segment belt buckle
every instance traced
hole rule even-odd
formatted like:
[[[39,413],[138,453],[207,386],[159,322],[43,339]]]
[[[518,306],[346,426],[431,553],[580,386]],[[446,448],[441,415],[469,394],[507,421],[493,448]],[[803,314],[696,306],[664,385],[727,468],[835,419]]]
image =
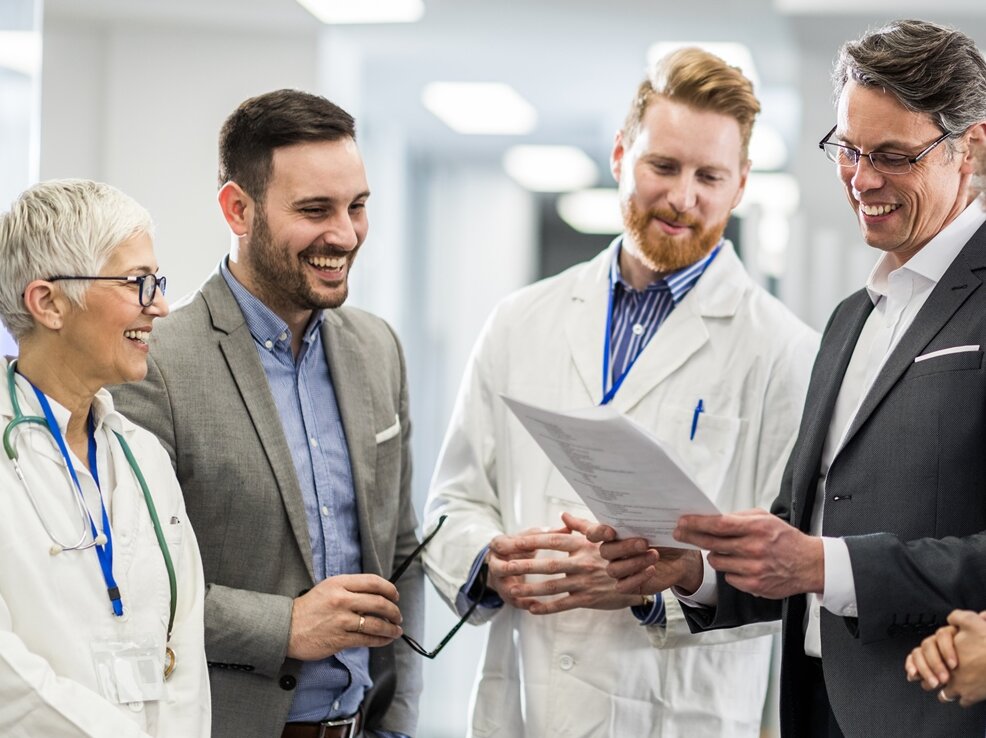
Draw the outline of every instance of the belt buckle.
[[[344,738],[351,738],[357,735],[356,730],[359,717],[359,711],[350,717],[321,721],[320,723],[321,729],[320,736],[324,736],[327,728],[343,728],[347,727],[350,729],[344,734]]]

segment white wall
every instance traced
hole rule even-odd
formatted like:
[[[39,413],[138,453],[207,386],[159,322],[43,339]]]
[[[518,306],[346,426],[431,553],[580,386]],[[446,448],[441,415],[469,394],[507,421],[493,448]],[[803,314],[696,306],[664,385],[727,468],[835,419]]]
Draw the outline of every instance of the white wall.
[[[148,208],[158,225],[156,242],[158,261],[169,282],[169,297],[172,301],[196,288],[215,267],[229,245],[228,232],[216,204],[217,140],[222,121],[245,97],[282,87],[315,88],[317,41],[314,34],[265,33],[216,28],[97,23],[48,18],[45,27],[42,107],[41,178],[80,177],[98,179],[117,186]]]

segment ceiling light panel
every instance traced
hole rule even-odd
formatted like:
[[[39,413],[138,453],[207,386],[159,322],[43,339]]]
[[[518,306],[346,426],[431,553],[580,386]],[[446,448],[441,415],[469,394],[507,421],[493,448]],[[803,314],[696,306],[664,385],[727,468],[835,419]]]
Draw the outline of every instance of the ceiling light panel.
[[[598,169],[594,161],[579,148],[570,146],[528,145],[519,145],[510,148],[503,157],[504,169],[517,183],[529,190],[540,192],[566,192],[590,187],[596,183],[599,175]]]
[[[614,188],[594,188],[563,194],[558,197],[557,206],[558,215],[571,227],[582,233],[603,235],[607,234],[611,235],[621,233],[624,227],[619,202],[618,190]]]
[[[407,23],[420,20],[425,10],[423,0],[297,0],[303,7],[324,23],[331,24]]]
[[[506,83],[433,82],[427,85],[422,94],[422,101],[425,107],[455,131],[464,134],[486,134],[519,135],[530,133],[537,125],[537,110]]]

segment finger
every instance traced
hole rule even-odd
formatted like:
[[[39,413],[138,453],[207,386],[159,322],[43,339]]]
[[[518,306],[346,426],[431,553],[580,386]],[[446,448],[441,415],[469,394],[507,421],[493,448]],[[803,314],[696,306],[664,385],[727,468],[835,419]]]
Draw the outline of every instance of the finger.
[[[631,576],[617,580],[615,584],[615,589],[619,592],[625,594],[657,594],[661,589],[655,589],[652,583],[656,581],[656,570],[652,567],[651,567]]]
[[[574,532],[578,532],[585,535],[591,530],[596,527],[609,527],[607,526],[602,526],[587,519],[579,517],[567,512],[562,512],[561,518],[567,529]]]
[[[397,603],[399,596],[396,586],[380,576],[372,574],[344,574],[328,578],[323,583],[341,584],[345,589],[354,594],[367,594],[380,596]]]
[[[920,646],[912,650],[910,657],[915,673],[915,680],[920,680],[922,689],[926,691],[931,691],[938,688],[939,684],[936,676],[933,671],[928,666],[924,658],[921,647]]]
[[[934,635],[923,640],[920,647],[920,652],[923,657],[928,669],[933,673],[938,683],[944,684],[948,681],[949,675],[949,670],[944,661],[938,647],[939,643],[938,638]]]
[[[609,562],[606,567],[606,573],[612,578],[619,580],[636,575],[643,571],[648,570],[655,571],[655,567],[659,560],[657,552],[652,549],[648,549],[640,555]]]
[[[940,629],[936,635],[938,650],[949,671],[956,669],[959,665],[957,649],[956,650],[955,639],[956,632],[952,626]],[[978,620],[978,616],[973,613],[973,617]]]
[[[507,563],[505,569],[509,576],[521,576],[530,574],[553,575],[563,575],[584,573],[595,568],[593,562],[597,563],[600,569],[603,563],[598,558],[586,556],[569,556],[567,557],[544,557],[522,560],[512,560]]]
[[[402,624],[402,616],[399,608],[391,601],[378,595],[358,594],[352,598],[347,609],[358,615],[372,616],[376,619],[385,620],[394,624]]]
[[[917,668],[914,662],[914,656],[913,651],[906,656],[904,668],[907,680],[907,681],[912,682],[917,681],[919,678]]]
[[[564,552],[571,552],[577,550],[585,544],[585,538],[579,534],[556,532],[547,532],[527,536],[517,539],[516,544],[519,551],[531,551],[548,550]]]
[[[763,511],[755,510],[723,515],[688,515],[680,517],[675,530],[690,534],[708,535],[719,538],[725,538],[745,535],[749,533],[751,525],[764,515]]]
[[[961,629],[967,629],[971,631],[978,632],[986,631],[986,623],[980,615],[975,612],[967,610],[954,610],[948,616],[947,621],[951,626]]]
[[[527,598],[543,597],[580,591],[586,587],[586,581],[584,577],[571,577],[564,576],[533,582],[522,580],[510,586],[508,590],[510,595],[514,597]]]
[[[638,556],[649,550],[648,542],[642,538],[629,538],[631,539],[618,540],[600,544],[600,555],[606,560],[611,561]]]
[[[362,615],[354,619],[351,626],[347,625],[347,629],[352,633],[361,636],[373,638],[386,639],[388,642],[400,637],[403,632],[401,627],[387,620],[371,615]],[[362,630],[359,629],[362,624]]]
[[[592,601],[592,596],[587,594],[573,594],[565,597],[561,597],[550,600],[541,600],[534,602],[531,606],[529,611],[533,614],[538,615],[546,615],[569,611],[585,607],[590,605]]]

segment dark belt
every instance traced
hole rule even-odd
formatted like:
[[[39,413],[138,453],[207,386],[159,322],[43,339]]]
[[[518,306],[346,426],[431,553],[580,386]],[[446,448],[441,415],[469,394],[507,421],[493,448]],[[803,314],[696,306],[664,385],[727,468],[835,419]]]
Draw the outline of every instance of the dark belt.
[[[362,709],[355,714],[347,718],[340,718],[317,722],[294,722],[286,723],[281,738],[356,738],[362,734]]]

